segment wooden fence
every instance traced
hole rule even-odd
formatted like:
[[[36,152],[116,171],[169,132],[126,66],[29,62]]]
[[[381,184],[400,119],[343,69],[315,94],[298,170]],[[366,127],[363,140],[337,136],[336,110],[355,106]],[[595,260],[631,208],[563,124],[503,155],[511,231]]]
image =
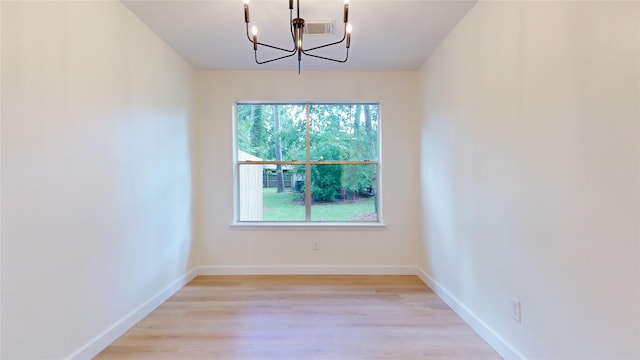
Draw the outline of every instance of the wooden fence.
[[[239,182],[239,221],[261,221],[263,210],[263,166],[259,165],[240,165],[238,170]],[[250,160],[255,161],[260,161],[261,159],[244,152],[238,150],[238,161],[245,161]]]

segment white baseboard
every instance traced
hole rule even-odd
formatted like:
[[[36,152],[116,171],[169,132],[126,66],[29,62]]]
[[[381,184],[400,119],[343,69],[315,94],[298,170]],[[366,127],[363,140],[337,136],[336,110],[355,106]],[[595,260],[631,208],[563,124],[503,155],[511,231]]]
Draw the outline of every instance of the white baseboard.
[[[514,359],[525,359],[525,357],[514,349],[490,327],[469,309],[461,303],[448,291],[421,269],[417,267],[416,275],[424,282],[472,328],[477,333],[495,350],[505,359],[509,360]]]
[[[194,268],[155,295],[146,302],[125,316],[117,322],[94,338],[81,348],[67,358],[71,360],[91,359],[110,344],[150,313],[167,299],[198,275],[197,268]]]
[[[416,275],[416,268],[412,266],[394,265],[308,265],[286,265],[270,266],[267,265],[263,266],[200,266],[198,269],[198,275]]]

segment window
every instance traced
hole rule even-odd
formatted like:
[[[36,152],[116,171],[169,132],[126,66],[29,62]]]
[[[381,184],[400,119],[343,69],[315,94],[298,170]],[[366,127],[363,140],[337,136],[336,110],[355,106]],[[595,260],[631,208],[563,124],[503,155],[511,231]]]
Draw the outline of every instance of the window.
[[[380,117],[378,104],[366,103],[333,104],[319,103],[295,104],[287,103],[238,103],[235,131],[236,159],[235,163],[236,193],[235,220],[239,223],[251,222],[270,223],[276,222],[333,223],[378,223],[380,219],[379,204],[380,185],[379,126]]]

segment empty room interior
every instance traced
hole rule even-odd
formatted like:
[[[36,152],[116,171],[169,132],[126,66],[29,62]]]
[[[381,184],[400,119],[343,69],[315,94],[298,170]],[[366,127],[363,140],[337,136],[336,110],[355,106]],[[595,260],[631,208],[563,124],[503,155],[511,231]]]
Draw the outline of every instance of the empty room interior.
[[[527,1],[282,0],[4,1],[0,1],[1,39],[1,359],[453,359],[640,359],[640,1]]]

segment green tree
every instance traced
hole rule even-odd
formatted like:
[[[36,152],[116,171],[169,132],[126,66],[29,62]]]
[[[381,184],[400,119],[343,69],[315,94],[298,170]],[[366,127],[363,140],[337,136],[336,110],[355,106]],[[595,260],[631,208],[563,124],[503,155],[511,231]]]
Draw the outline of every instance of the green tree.
[[[282,161],[282,150],[280,128],[280,118],[279,109],[278,105],[273,105],[273,123],[274,121],[273,130],[274,140],[275,144],[274,148],[276,161]],[[281,193],[284,192],[284,179],[283,172],[281,164],[276,164],[277,182],[277,193]]]
[[[334,202],[338,197],[340,188],[342,187],[342,177],[343,165],[312,165],[311,184],[312,182],[312,196],[314,201],[323,202]],[[331,146],[330,144],[326,144],[322,149],[322,155],[330,159],[340,160],[341,149],[337,146]]]
[[[250,139],[251,117],[252,115],[251,106],[240,104],[237,108],[238,115],[238,120],[236,124],[237,128],[237,139],[238,143],[237,145],[239,150],[244,152],[251,153],[250,146],[251,141]]]
[[[251,105],[251,123],[252,123],[250,131],[250,144],[254,155],[263,159],[267,154],[268,150],[268,143],[266,122],[263,116],[264,111],[264,107],[259,105]]]

